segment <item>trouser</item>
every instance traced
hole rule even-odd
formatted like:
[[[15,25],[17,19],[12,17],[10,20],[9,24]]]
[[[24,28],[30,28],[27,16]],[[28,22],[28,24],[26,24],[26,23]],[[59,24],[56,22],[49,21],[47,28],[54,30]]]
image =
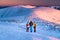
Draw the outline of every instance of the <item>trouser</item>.
[[[34,32],[36,32],[36,27],[34,27]]]
[[[26,32],[29,32],[29,27],[27,27],[26,30]]]
[[[32,26],[30,26],[30,32],[32,32]]]

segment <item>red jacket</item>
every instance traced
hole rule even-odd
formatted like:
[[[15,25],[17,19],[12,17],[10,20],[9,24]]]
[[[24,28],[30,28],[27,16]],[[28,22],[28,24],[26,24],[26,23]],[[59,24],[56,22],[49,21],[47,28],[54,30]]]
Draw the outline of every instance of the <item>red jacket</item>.
[[[26,24],[26,27],[29,27],[29,24]]]

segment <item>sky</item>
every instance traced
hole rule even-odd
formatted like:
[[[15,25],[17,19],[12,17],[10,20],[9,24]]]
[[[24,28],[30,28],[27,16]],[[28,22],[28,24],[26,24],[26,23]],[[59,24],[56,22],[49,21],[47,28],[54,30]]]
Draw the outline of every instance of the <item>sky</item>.
[[[59,5],[60,5],[60,0],[0,0],[0,6],[7,6],[20,5],[37,5],[46,6]]]

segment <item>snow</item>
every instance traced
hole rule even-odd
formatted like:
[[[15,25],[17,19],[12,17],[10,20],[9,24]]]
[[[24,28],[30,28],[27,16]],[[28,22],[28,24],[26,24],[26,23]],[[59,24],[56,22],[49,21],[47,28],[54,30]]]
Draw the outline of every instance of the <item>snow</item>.
[[[23,13],[23,14],[16,15],[17,14],[17,10],[19,9],[19,7],[12,7],[12,8],[10,8],[10,9],[8,8],[6,9],[7,12],[7,9],[9,9],[9,12],[6,13],[6,15],[3,15],[4,13],[1,12],[0,10],[0,13],[2,14],[0,15],[0,40],[60,40],[60,30],[56,29],[54,30],[54,27],[50,25],[47,25],[48,23],[47,23],[48,21],[47,21],[40,19],[35,16],[34,16],[34,14],[33,14],[31,9],[25,9],[25,8],[22,9],[22,12],[21,11],[19,12],[18,13],[20,13],[20,12]],[[37,24],[37,31],[36,32],[31,32],[29,31],[29,32],[26,32],[26,27],[25,27],[26,22],[29,20],[29,18],[32,19],[33,21],[36,21]],[[25,13],[27,13],[27,11],[29,11],[27,15],[23,15],[24,13],[23,12],[24,10],[26,10],[26,12]],[[1,9],[4,12],[5,11],[5,9]],[[10,10],[13,9],[14,11],[11,12]],[[3,15],[3,17],[1,17],[1,15]],[[12,20],[16,20],[14,22]],[[10,12],[10,14],[8,14]],[[14,13],[16,13],[15,15]],[[14,15],[13,17],[12,15]],[[17,23],[16,21],[18,21]],[[51,24],[50,22],[49,24]],[[16,12],[13,12],[16,11]],[[3,20],[1,21],[1,20]],[[18,9],[17,8],[18,8]],[[16,10],[15,10],[16,9]],[[20,9],[21,10],[21,9]],[[24,10],[23,9],[24,9]],[[8,15],[7,14],[8,14]],[[6,15],[7,15],[7,16]],[[19,16],[20,15],[20,16]],[[22,16],[21,15],[22,15]]]
[[[6,22],[0,22],[0,40],[51,40],[55,39],[56,40],[60,40],[60,32],[51,31],[51,33],[49,29],[48,32],[46,28],[46,30],[42,28],[45,26],[42,26],[38,25],[37,28],[37,32],[36,33],[34,32],[30,33],[32,32],[26,32],[24,23],[18,24],[20,23],[16,23],[12,22],[14,23]]]
[[[53,22],[59,24],[60,24],[60,10],[53,9],[53,8],[46,7],[43,7],[35,9],[33,13],[39,18],[41,18],[48,21]]]

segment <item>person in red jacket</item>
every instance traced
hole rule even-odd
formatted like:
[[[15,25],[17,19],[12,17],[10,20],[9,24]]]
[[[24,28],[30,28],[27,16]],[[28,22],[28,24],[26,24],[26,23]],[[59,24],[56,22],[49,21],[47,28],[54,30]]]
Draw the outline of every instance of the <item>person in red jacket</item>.
[[[29,23],[27,23],[26,26],[26,32],[29,32]]]

